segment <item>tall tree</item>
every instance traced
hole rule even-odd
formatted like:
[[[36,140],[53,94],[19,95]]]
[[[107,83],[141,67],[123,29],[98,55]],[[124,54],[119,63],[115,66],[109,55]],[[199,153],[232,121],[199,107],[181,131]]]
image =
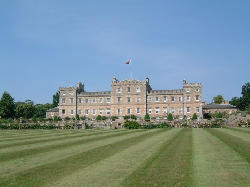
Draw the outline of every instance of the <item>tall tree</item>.
[[[15,107],[14,100],[8,92],[4,92],[0,101],[0,116],[3,118],[14,118],[15,116]]]
[[[222,95],[217,95],[217,96],[213,98],[213,102],[217,104],[222,104],[220,103],[224,102],[224,99]]]
[[[60,92],[58,90],[53,96],[53,104],[52,102],[53,106],[53,107],[57,107],[59,103],[60,96]]]
[[[238,109],[243,110],[249,110],[250,108],[250,82],[248,82],[242,86],[242,93],[241,91],[242,97],[233,97],[231,101],[230,100],[230,104],[231,104],[237,107]]]

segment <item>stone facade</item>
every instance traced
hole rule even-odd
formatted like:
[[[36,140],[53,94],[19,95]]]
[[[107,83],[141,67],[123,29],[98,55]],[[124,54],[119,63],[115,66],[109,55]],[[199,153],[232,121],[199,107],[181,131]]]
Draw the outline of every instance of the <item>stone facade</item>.
[[[204,106],[203,107],[203,113],[212,113],[210,114],[218,113],[218,112],[230,114],[235,113],[237,112],[237,108],[235,106],[228,104],[209,104]]]
[[[63,87],[59,89],[60,91],[59,116],[63,118],[68,117],[76,117],[76,111],[79,116],[85,116],[91,118],[93,118],[99,115],[106,116],[116,116],[135,115],[139,117],[144,117],[147,111],[151,117],[164,117],[171,113],[175,116],[179,116],[181,119],[185,114],[189,119],[195,112],[200,118],[202,115],[202,84],[198,83],[188,83],[184,80],[182,89],[174,90],[153,90],[150,85],[148,77],[145,81],[140,81],[132,79],[129,80],[119,81],[115,77],[111,84],[111,91],[95,92],[85,92],[83,83],[79,83],[77,87]]]

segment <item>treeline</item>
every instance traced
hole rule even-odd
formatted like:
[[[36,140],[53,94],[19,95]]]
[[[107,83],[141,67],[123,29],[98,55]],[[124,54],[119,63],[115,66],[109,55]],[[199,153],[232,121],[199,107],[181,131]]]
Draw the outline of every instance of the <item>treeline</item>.
[[[230,102],[230,104],[235,106],[242,111],[246,111],[247,110],[250,114],[250,82],[247,83],[242,86],[242,90],[241,92],[242,96],[240,97],[233,97]]]
[[[59,92],[58,92],[54,95],[53,96],[53,103],[39,104],[34,104],[32,100],[27,100],[24,102],[15,102],[13,97],[7,92],[4,92],[1,98],[0,103],[0,117],[3,119],[9,119],[20,118],[29,119],[34,118],[32,119],[41,118],[45,118],[46,116],[46,111],[57,106],[59,101]]]

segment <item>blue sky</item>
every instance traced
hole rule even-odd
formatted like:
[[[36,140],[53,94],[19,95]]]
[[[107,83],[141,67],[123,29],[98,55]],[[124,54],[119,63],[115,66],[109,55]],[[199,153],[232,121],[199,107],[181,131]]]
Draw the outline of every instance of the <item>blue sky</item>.
[[[51,102],[52,96],[60,86],[71,86],[80,81],[84,83],[87,91],[93,91],[110,90],[110,85],[114,74],[121,80],[130,78],[130,68],[133,70],[133,77],[140,80],[145,80],[146,76],[150,77],[152,89],[174,89],[182,87],[182,81],[185,77],[188,82],[203,82],[203,99],[210,102],[215,95],[222,94],[226,99],[230,99],[234,96],[240,96],[241,86],[250,80],[250,0],[211,0],[207,1],[195,0],[110,0],[100,1],[90,0],[35,0],[0,0],[0,94],[7,90],[18,102],[30,99],[37,103]],[[131,58],[132,60],[131,68],[125,62]]]

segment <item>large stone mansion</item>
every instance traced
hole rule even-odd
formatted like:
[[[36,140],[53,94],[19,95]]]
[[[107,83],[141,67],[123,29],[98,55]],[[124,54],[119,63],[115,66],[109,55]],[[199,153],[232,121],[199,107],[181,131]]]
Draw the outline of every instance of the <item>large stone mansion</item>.
[[[135,115],[139,117],[144,117],[147,112],[152,117],[160,117],[167,116],[169,112],[176,116],[183,117],[185,114],[189,119],[195,112],[198,116],[202,116],[202,83],[188,83],[183,79],[183,86],[181,89],[171,90],[154,90],[151,88],[149,78],[144,81],[140,81],[132,79],[120,81],[114,78],[111,84],[111,91],[93,92],[85,92],[83,83],[78,83],[78,86],[74,87],[62,87],[58,90],[60,91],[59,114],[60,118],[71,117],[75,117],[76,115],[90,117],[88,118],[93,118],[99,115],[106,116],[116,116]]]

